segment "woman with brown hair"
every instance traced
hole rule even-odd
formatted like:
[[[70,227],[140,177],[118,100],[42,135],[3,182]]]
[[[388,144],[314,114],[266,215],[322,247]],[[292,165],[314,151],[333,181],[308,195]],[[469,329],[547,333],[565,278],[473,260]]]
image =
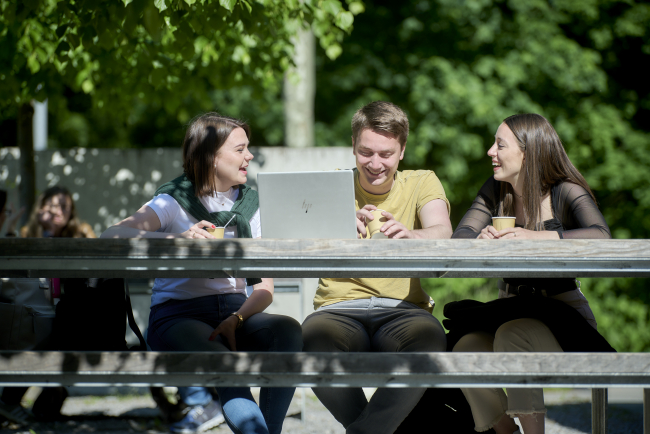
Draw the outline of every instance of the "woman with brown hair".
[[[91,227],[88,223],[83,222],[78,218],[76,208],[72,197],[70,193],[65,187],[58,186],[54,186],[49,188],[40,196],[27,224],[21,230],[21,236],[34,238],[49,237],[90,238],[97,238]]]
[[[250,135],[249,126],[244,122],[214,113],[208,113],[195,119],[188,128],[183,143],[183,175],[159,187],[154,198],[141,207],[138,211],[102,233],[102,238],[170,238],[215,239],[206,229],[225,226],[224,238],[261,238],[258,193],[246,186],[248,166],[253,157],[248,148]],[[147,340],[152,349],[158,351],[300,351],[302,347],[302,331],[299,323],[290,317],[263,313],[273,300],[273,279],[213,278],[156,278],[153,289]],[[279,434],[295,388],[261,388],[259,407],[246,387],[217,387],[227,425],[236,433],[266,433]],[[196,412],[199,425],[196,431],[201,431],[207,408]],[[246,297],[247,285],[254,290]]]
[[[530,239],[571,239],[612,238],[609,229],[584,178],[570,161],[555,130],[545,118],[536,114],[521,114],[507,117],[497,130],[494,143],[487,152],[492,161],[494,175],[485,182],[451,238],[473,238],[495,240]],[[499,282],[499,299],[484,304],[468,301],[450,303],[445,308],[446,322],[451,334],[457,333],[454,352],[523,352],[596,351],[614,351],[596,331],[596,320],[575,278],[505,278]],[[545,410],[542,389],[511,388],[505,395],[502,389],[462,389],[472,409],[476,431],[486,431],[492,428],[499,434],[508,434],[520,432],[512,417],[518,417],[525,434],[543,434]],[[492,216],[515,216],[515,227],[498,231],[491,224]]]

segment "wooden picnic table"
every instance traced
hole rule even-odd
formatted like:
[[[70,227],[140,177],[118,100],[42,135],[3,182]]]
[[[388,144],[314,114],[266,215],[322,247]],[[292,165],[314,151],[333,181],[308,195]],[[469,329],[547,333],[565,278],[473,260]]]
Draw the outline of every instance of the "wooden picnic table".
[[[506,242],[495,240],[342,240],[308,239],[303,240],[255,239],[200,240],[182,239],[26,239],[0,238],[0,277],[225,277],[443,277],[447,278],[468,277],[650,277],[650,240],[513,240]]]
[[[650,240],[567,240],[553,241],[511,240],[504,242],[497,240],[324,240],[234,239],[216,240],[161,239],[19,239],[0,239],[0,277],[142,278],[151,277],[440,277],[650,277]],[[218,354],[184,353],[0,352],[0,384],[107,384],[240,385],[348,387],[358,385],[381,387],[444,387],[477,386],[540,387],[563,386],[592,388],[592,433],[606,433],[607,386],[644,387],[644,434],[650,434],[650,353],[570,353],[554,354],[528,353],[460,354],[438,353],[359,354],[355,353],[230,353]]]

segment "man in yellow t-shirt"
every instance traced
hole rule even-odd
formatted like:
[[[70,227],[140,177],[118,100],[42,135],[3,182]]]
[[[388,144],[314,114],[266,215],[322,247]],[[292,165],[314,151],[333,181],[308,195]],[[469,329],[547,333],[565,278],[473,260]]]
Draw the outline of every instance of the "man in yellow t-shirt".
[[[321,278],[314,302],[316,312],[308,316],[303,323],[304,350],[310,352],[410,352],[446,350],[446,338],[442,325],[432,316],[433,302],[421,288],[418,278],[361,278],[355,279]],[[400,108],[388,102],[376,101],[358,109],[352,120],[352,136],[353,152],[356,158],[355,183],[355,196],[357,208],[357,227],[360,239],[368,237],[366,224],[373,219],[372,210],[381,209],[386,221],[380,230],[387,238],[451,238],[452,230],[449,215],[449,204],[440,181],[432,171],[397,171],[399,161],[403,159],[409,128],[408,119]],[[425,388],[378,389],[371,399],[367,400],[361,388],[314,388],[314,393],[349,433],[393,433],[419,401]]]

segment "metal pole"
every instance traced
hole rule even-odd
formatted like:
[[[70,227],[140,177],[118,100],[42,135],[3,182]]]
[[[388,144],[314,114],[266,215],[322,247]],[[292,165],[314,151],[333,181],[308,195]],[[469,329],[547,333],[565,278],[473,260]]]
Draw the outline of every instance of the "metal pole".
[[[650,434],[650,389],[643,389],[643,434]]]
[[[594,388],[592,391],[592,434],[607,434],[607,415],[608,389],[603,388],[599,389]]]

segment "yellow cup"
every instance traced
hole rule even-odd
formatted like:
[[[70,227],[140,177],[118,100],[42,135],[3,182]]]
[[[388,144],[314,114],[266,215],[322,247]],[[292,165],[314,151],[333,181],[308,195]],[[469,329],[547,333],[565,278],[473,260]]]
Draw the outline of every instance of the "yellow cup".
[[[208,232],[216,238],[223,239],[224,237],[224,232],[225,228],[221,227],[216,227],[218,228],[206,228],[207,233]]]
[[[376,239],[388,238],[380,231],[381,227],[388,221],[381,213],[385,210],[378,209],[371,211],[374,220],[368,221],[367,226],[367,230],[369,234],[369,238]]]
[[[515,227],[515,217],[492,217],[492,223],[493,227],[499,231],[500,231],[507,228],[511,228]]]

